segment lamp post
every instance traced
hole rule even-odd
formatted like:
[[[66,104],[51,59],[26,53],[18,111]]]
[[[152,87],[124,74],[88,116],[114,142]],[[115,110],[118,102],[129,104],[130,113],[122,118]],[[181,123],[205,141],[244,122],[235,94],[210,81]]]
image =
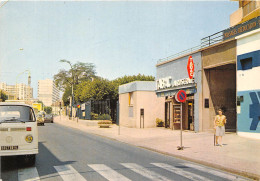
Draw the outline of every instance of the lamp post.
[[[71,116],[72,118],[72,108],[74,105],[74,94],[73,90],[74,86],[73,88],[74,84],[74,78],[75,80],[74,74],[74,70],[71,63],[69,62],[71,61],[64,60],[60,60],[60,62],[64,62],[69,64],[71,68],[72,74],[72,82],[71,82],[67,80],[71,85],[72,89],[72,97],[71,110],[71,114],[70,112]]]

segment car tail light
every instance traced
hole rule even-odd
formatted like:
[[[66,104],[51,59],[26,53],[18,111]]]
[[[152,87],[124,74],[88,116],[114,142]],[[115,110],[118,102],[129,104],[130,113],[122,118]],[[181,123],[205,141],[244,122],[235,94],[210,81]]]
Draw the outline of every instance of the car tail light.
[[[26,131],[31,131],[31,127],[26,127]]]

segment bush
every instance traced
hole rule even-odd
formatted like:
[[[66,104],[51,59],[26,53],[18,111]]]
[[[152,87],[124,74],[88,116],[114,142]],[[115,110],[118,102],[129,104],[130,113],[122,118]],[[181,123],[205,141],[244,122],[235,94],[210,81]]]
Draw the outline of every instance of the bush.
[[[91,119],[93,120],[97,120],[97,119],[99,115],[95,113],[91,112]]]
[[[103,115],[99,115],[97,118],[97,120],[111,120],[111,116],[108,114],[101,114]]]
[[[162,119],[156,118],[156,126],[159,127],[164,127],[164,123]]]

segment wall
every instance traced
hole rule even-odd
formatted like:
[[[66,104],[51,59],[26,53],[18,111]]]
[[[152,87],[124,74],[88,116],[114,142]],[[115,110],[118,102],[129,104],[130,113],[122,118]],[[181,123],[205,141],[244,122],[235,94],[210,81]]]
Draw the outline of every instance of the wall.
[[[260,85],[259,81],[260,73],[260,29],[245,34],[237,37],[237,88],[238,104],[237,109],[238,115],[237,113],[238,131],[237,129],[238,134],[247,137],[255,138],[260,139],[260,95]],[[247,58],[251,58],[252,62],[252,67],[247,69],[243,69],[243,65],[241,64],[242,60]]]
[[[136,91],[135,94],[137,98],[137,105],[135,110],[136,112],[136,126],[139,127],[140,127],[140,109],[143,108],[144,108],[144,127],[147,128],[156,127],[156,118],[159,118],[163,120],[164,122],[164,99],[163,97],[159,98],[158,99],[155,93],[156,92],[150,92],[140,91]]]
[[[119,119],[120,125],[128,127],[136,127],[135,119],[133,115],[133,117],[129,117],[129,96],[128,94],[130,93],[122,93],[124,94],[119,94]],[[137,100],[134,100],[134,105],[136,101]],[[137,96],[133,95],[135,99],[135,97]]]
[[[216,110],[220,108],[226,108],[225,113],[227,117],[228,122],[225,128],[235,130],[236,128],[236,108],[235,104],[236,98],[236,41],[232,40],[216,46],[210,47],[202,52],[203,79],[202,80],[203,88],[202,95],[203,93],[202,110],[202,128],[204,131],[213,129],[213,124],[214,118],[216,114]],[[205,99],[209,99],[209,108],[205,108]]]
[[[120,111],[119,110],[120,114],[119,118],[120,120],[120,125],[128,127],[133,127],[140,128],[140,109],[143,108],[144,110],[144,124],[145,128],[157,127],[156,126],[156,118],[161,118],[164,122],[164,98],[157,98],[157,97],[154,91],[134,91],[133,94],[133,105],[129,106],[129,100],[128,95],[130,93],[124,93],[119,95]],[[129,107],[133,107],[131,109],[133,109],[133,117],[129,117],[129,111]],[[143,121],[142,124],[143,126]]]
[[[157,66],[157,74],[156,79],[164,78],[170,76],[172,77],[172,80],[177,80],[181,79],[188,78],[187,65],[189,56],[182,57],[178,59]],[[198,52],[190,55],[194,58],[193,59],[195,68],[194,73],[194,77],[196,85],[197,91],[198,92],[194,94],[194,129],[196,132],[201,131],[200,127],[200,123],[202,118],[201,115],[199,115],[201,107],[200,107],[202,99],[201,96],[202,96],[201,81],[201,54],[202,53]]]

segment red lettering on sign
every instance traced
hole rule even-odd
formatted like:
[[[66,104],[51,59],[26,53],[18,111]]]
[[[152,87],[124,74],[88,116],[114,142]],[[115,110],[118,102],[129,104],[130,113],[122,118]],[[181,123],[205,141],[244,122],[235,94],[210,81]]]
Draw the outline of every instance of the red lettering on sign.
[[[189,56],[187,67],[189,78],[192,79],[194,74],[194,64],[192,56]]]

